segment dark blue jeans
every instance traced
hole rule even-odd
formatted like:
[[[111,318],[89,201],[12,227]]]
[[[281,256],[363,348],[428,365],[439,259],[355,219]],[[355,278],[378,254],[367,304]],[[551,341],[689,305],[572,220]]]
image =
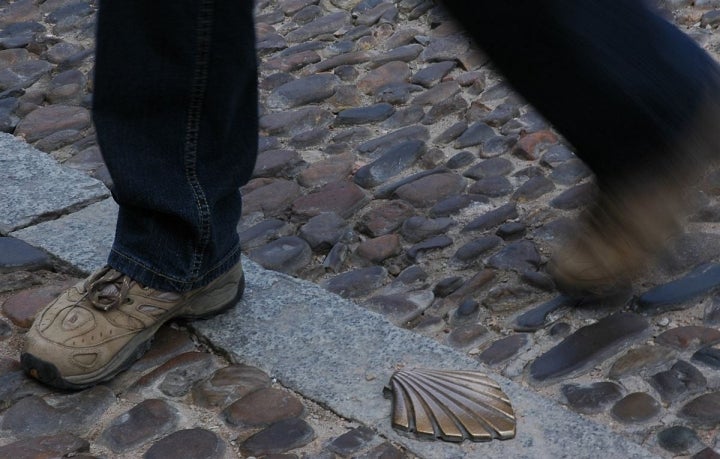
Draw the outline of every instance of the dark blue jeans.
[[[114,183],[112,193],[120,207],[114,244],[109,259],[109,265],[145,285],[163,290],[186,291],[205,285],[237,263],[240,253],[236,226],[242,210],[239,187],[248,180],[254,167],[257,145],[257,83],[252,1],[190,0],[103,0],[100,5],[94,92],[94,120],[101,149]]]
[[[257,148],[257,114],[256,69],[251,1],[189,0],[102,0],[100,11],[95,78],[94,115],[100,146],[114,182],[113,194],[120,206],[116,237],[108,264],[146,285],[163,290],[186,291],[210,282],[236,262],[240,252],[235,227],[242,209],[238,188],[251,176]],[[687,37],[636,0],[445,0],[445,6],[459,19],[513,86],[563,133],[596,174],[601,185],[632,180],[635,173],[668,173],[673,152],[708,97],[718,97],[716,66],[710,58]]]
[[[709,101],[717,104],[720,100],[718,69],[714,61],[688,37],[662,18],[642,0],[607,1],[601,0],[444,0],[445,6],[467,30],[515,89],[553,124],[574,147],[576,152],[593,170],[601,187],[615,188],[643,173],[648,175],[669,174],[704,158],[675,158],[680,147],[692,149],[688,142],[704,143],[704,139],[689,139],[699,113]]]

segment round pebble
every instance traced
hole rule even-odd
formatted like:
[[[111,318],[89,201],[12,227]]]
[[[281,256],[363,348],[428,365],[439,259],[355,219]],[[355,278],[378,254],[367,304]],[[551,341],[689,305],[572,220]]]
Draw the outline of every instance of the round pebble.
[[[142,458],[147,459],[165,459],[171,457],[180,457],[198,459],[220,459],[224,457],[226,446],[223,440],[216,434],[208,430],[200,428],[196,428],[177,431],[171,434],[154,443]]]
[[[611,410],[613,417],[619,421],[625,423],[642,423],[648,421],[658,415],[662,409],[660,403],[651,396],[643,392],[636,392],[628,395],[616,403]]]

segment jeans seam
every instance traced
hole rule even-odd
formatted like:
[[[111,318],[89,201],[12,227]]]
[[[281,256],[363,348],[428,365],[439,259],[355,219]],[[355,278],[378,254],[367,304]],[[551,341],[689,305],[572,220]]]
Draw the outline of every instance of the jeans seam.
[[[114,248],[110,251],[119,257],[120,257],[140,267],[154,276],[156,276],[171,282],[183,285],[190,285],[195,283],[200,279],[196,277],[186,281],[175,278],[159,272],[145,263]],[[236,247],[214,265],[207,270],[204,277],[219,269],[237,254],[242,249],[239,243]]]
[[[189,103],[185,137],[185,176],[194,196],[198,217],[199,239],[198,244],[194,249],[191,270],[191,278],[197,277],[201,268],[205,252],[210,242],[211,237],[210,210],[206,195],[200,183],[197,172],[197,158],[198,154],[201,116],[205,100],[208,79],[212,30],[212,22],[214,14],[213,0],[204,0],[200,2],[197,26],[196,53]]]

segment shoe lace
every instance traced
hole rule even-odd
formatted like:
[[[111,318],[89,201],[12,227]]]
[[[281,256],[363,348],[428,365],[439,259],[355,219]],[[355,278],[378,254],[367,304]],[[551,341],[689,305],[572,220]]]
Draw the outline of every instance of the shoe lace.
[[[86,297],[95,308],[103,311],[107,311],[115,307],[119,306],[125,302],[130,289],[134,283],[129,277],[107,266],[90,276],[85,284]]]

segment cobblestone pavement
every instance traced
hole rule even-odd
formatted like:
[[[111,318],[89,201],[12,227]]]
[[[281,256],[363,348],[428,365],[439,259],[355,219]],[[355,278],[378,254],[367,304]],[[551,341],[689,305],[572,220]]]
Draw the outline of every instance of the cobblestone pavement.
[[[483,56],[431,0],[261,0],[256,2],[261,98],[261,151],[253,180],[243,188],[246,209],[238,229],[248,256],[262,265],[312,281],[385,316],[397,325],[436,339],[479,359],[493,370],[630,437],[663,457],[720,457],[720,330],[720,264],[720,173],[710,173],[693,194],[701,208],[654,269],[638,279],[626,293],[598,304],[576,304],[558,295],[543,268],[550,253],[594,191],[589,172],[552,128],[505,85]],[[0,457],[35,457],[45,454],[105,457],[167,457],[192,442],[220,457],[263,455],[270,457],[406,457],[406,453],[369,431],[283,389],[259,369],[230,364],[195,342],[181,324],[165,328],[150,353],[113,383],[76,394],[58,394],[25,379],[18,370],[17,348],[36,311],[63,287],[83,276],[10,236],[0,239],[0,338],[4,342],[0,364]],[[111,183],[95,142],[89,112],[96,2],[79,0],[0,0],[0,130],[15,134],[64,165]],[[665,0],[666,15],[716,57],[720,51],[720,0]]]

